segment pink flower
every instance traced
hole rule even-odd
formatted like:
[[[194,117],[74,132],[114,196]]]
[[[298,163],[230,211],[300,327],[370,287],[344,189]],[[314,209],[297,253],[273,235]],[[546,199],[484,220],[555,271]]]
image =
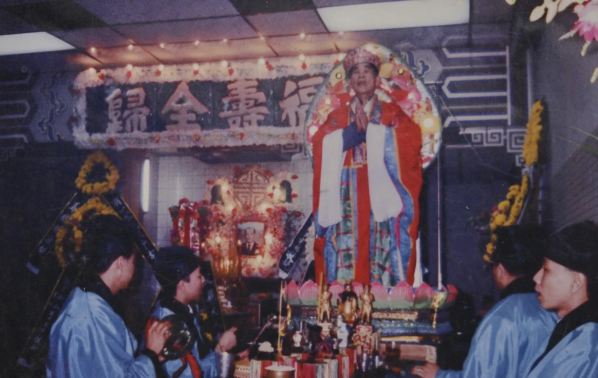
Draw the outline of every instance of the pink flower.
[[[580,37],[584,38],[586,42],[590,42],[594,40],[598,41],[598,1],[594,0],[595,1],[588,1],[587,3],[578,5],[574,8],[574,13],[578,14],[578,21],[574,25],[572,31],[577,31]]]

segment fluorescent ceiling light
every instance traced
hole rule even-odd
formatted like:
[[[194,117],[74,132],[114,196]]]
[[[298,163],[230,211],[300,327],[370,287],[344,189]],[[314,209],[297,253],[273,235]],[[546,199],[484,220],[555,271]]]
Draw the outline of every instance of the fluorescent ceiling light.
[[[150,159],[145,159],[143,163],[142,172],[141,195],[141,203],[143,212],[149,212],[149,202],[150,180]]]
[[[11,55],[32,53],[53,51],[57,51],[74,49],[74,47],[67,43],[45,32],[37,32],[31,33],[4,35],[0,36],[0,56],[5,55]]]
[[[401,1],[330,7],[317,9],[326,26],[331,32],[375,30],[404,28],[434,26],[464,24],[469,22],[469,0],[406,0]]]

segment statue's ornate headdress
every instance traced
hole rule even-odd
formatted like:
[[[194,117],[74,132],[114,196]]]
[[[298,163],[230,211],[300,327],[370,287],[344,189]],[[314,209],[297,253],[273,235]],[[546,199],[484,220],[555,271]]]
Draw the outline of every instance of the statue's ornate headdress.
[[[368,63],[374,65],[378,71],[380,70],[381,62],[379,57],[365,48],[361,47],[352,51],[347,55],[343,61],[343,66],[344,70],[348,73],[351,68],[356,65],[360,63]]]

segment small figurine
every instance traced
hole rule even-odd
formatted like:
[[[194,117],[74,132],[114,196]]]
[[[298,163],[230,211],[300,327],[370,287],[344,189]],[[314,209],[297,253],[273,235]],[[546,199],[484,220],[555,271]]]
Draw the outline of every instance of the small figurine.
[[[330,293],[328,284],[324,284],[320,297],[320,305],[319,309],[318,320],[320,323],[325,322],[325,316],[327,322],[331,322],[331,313],[332,307],[331,303],[332,293]]]
[[[347,283],[344,288],[344,292],[341,293],[341,297],[338,305],[340,313],[347,324],[352,325],[358,320],[358,314],[359,310],[358,305],[358,297],[352,289],[351,283]]]
[[[307,362],[313,363],[315,360],[317,355],[321,352],[323,345],[322,346],[323,340],[321,335],[322,327],[318,325],[313,325],[309,324],[308,327],[309,331],[309,335],[308,339],[310,347],[310,352],[308,357]]]
[[[372,315],[372,309],[373,311],[372,303],[375,299],[373,295],[370,292],[370,284],[364,286],[364,290],[361,296],[362,306],[360,318],[363,325],[371,325]]]
[[[332,325],[331,323],[318,323],[318,325],[322,327],[322,336],[323,338],[328,337],[331,335]]]
[[[337,316],[335,328],[336,326],[336,334],[339,340],[340,340],[339,344],[339,348],[340,348],[342,353],[348,346],[348,342],[350,334],[348,326],[347,326],[343,320],[342,314]]]
[[[292,338],[293,342],[293,348],[296,349],[300,349],[302,346],[302,341],[303,339],[302,332],[298,330],[298,331],[295,332]]]

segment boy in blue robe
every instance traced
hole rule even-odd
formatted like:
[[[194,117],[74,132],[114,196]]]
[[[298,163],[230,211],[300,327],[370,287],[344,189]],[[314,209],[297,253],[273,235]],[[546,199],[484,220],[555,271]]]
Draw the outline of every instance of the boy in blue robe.
[[[546,237],[542,229],[534,226],[513,226],[506,228],[498,228],[497,233],[497,243],[492,258],[492,270],[494,279],[501,293],[501,300],[486,315],[474,335],[467,358],[461,371],[441,370],[435,363],[413,368],[412,373],[421,377],[448,378],[499,378],[524,376],[535,352],[554,327],[556,322],[556,314],[542,309],[536,297],[532,276],[541,266]]]
[[[201,298],[204,280],[201,270],[199,261],[194,254],[193,250],[187,247],[166,247],[160,249],[160,257],[154,269],[156,276],[162,287],[161,296],[150,316],[162,319],[167,316],[175,315],[187,325],[187,327],[194,336],[195,341],[190,351],[180,359],[166,361],[163,365],[169,377],[178,378],[197,378],[198,373],[197,364],[201,372],[201,378],[212,378],[218,375],[215,352],[226,352],[236,345],[235,327],[223,333],[216,346],[214,351],[211,347],[210,342],[201,331],[198,320],[198,310],[195,302]]]
[[[163,347],[168,325],[155,322],[146,332],[147,346],[141,353],[137,355],[137,341],[116,310],[115,294],[128,286],[134,274],[136,257],[134,244],[122,221],[114,215],[99,215],[91,222],[91,226],[86,232],[81,253],[87,261],[84,267],[85,271],[82,275],[82,283],[72,291],[51,330],[47,368],[47,377],[52,378],[86,377],[103,378],[147,378],[160,377],[161,367],[158,355]]]
[[[542,269],[534,277],[541,307],[556,311],[560,320],[552,333],[540,347],[529,370],[528,378],[548,378],[552,377],[565,378],[598,377],[598,226],[590,220],[567,227],[551,236]]]

